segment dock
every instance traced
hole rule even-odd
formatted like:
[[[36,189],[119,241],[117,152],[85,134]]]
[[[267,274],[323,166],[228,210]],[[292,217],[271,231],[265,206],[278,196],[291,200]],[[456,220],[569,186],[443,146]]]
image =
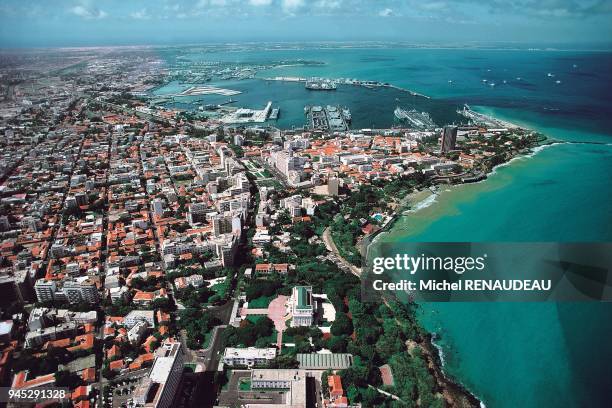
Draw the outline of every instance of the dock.
[[[307,127],[311,130],[329,131],[333,132],[338,131],[345,131],[349,129],[349,124],[351,120],[350,110],[345,107],[327,105],[326,107],[320,106],[306,106],[304,110],[307,117]]]

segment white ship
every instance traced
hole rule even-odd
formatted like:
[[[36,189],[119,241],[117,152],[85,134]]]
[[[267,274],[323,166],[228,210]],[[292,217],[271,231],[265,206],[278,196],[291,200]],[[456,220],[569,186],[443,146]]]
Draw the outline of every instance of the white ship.
[[[402,120],[407,120],[409,117],[408,113],[406,110],[399,108],[401,107],[396,107],[395,111],[394,109],[394,114],[397,119]]]

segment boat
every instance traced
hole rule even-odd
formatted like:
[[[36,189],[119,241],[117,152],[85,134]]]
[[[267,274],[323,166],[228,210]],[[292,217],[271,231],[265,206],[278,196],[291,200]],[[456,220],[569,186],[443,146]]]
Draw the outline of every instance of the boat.
[[[409,115],[407,111],[398,107],[396,107],[395,111],[394,109],[394,114],[396,118],[400,120],[404,120],[408,119]]]
[[[342,107],[342,115],[347,123],[350,123],[352,120],[352,116],[350,111],[348,108],[344,107],[343,109]]]
[[[408,111],[399,107],[395,107],[394,114],[397,119],[401,121],[409,123],[413,127],[421,129],[425,129],[434,128],[435,124],[427,112],[419,112],[415,109],[410,110]]]

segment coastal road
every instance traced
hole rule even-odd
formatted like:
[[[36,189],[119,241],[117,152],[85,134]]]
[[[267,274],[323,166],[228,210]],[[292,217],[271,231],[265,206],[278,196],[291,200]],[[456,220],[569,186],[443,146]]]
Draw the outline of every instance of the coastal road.
[[[323,233],[322,238],[326,247],[328,251],[332,252],[337,260],[336,264],[337,263],[342,270],[348,270],[357,277],[361,277],[362,270],[349,262],[344,258],[340,254],[335,244],[331,235],[331,228],[327,227]]]
[[[433,376],[441,390],[445,400],[450,406],[478,407],[479,403],[478,399],[468,392],[459,384],[455,383],[447,377],[438,363],[439,359],[435,351],[428,338],[421,338],[417,343],[421,350],[429,368],[432,372]],[[340,269],[346,272],[350,271],[354,275],[361,279],[361,269],[353,265],[341,256],[331,236],[331,230],[328,226],[324,232],[322,237],[327,249],[331,252],[336,263]],[[391,306],[387,297],[383,294],[381,299],[389,308]],[[395,397],[391,394],[391,398]]]

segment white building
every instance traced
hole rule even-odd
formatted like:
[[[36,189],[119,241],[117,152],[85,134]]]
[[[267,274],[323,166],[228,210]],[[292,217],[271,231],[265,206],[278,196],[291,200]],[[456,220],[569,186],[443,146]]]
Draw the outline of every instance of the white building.
[[[251,367],[255,365],[263,365],[268,363],[268,362],[276,357],[276,348],[258,348],[252,347],[246,348],[231,348],[229,347],[225,349],[223,360],[224,364],[231,366],[235,366],[238,365]]]
[[[180,342],[165,342],[156,352],[156,357],[148,377],[146,377],[135,391],[133,399],[139,406],[149,408],[169,408],[172,404],[177,389],[181,380],[184,364],[184,355]]]
[[[35,284],[34,287],[38,301],[41,302],[48,302],[53,301],[55,297],[55,293],[57,290],[57,286],[55,281],[49,280],[49,281],[42,279],[38,279]]]
[[[156,198],[151,202],[153,214],[157,216],[162,216],[164,211],[164,203],[162,199]]]
[[[139,344],[143,336],[149,327],[146,321],[138,321],[128,332],[128,341],[133,344]]]
[[[63,292],[69,302],[74,304],[77,303],[86,303],[93,304],[98,302],[98,291],[95,283],[91,280],[85,277],[83,280],[79,279],[74,281],[68,281],[63,284]]]
[[[291,297],[289,303],[290,313],[292,317],[291,324],[292,327],[310,326],[313,324],[314,310],[314,306],[312,292],[312,287],[302,286],[297,286],[293,288]]]
[[[254,390],[256,388],[279,389],[290,389],[293,382],[297,382],[305,379],[306,375],[305,370],[293,369],[253,369],[251,377],[251,386]]]
[[[307,373],[305,370],[293,369],[254,369],[251,373],[251,385],[252,389],[274,389],[279,390],[283,393],[284,403],[273,405],[276,407],[306,407],[306,383]],[[244,407],[262,407],[265,405],[248,404]]]
[[[132,310],[124,318],[123,325],[129,329],[130,329],[140,322],[144,322],[150,327],[154,327],[154,310]]]

